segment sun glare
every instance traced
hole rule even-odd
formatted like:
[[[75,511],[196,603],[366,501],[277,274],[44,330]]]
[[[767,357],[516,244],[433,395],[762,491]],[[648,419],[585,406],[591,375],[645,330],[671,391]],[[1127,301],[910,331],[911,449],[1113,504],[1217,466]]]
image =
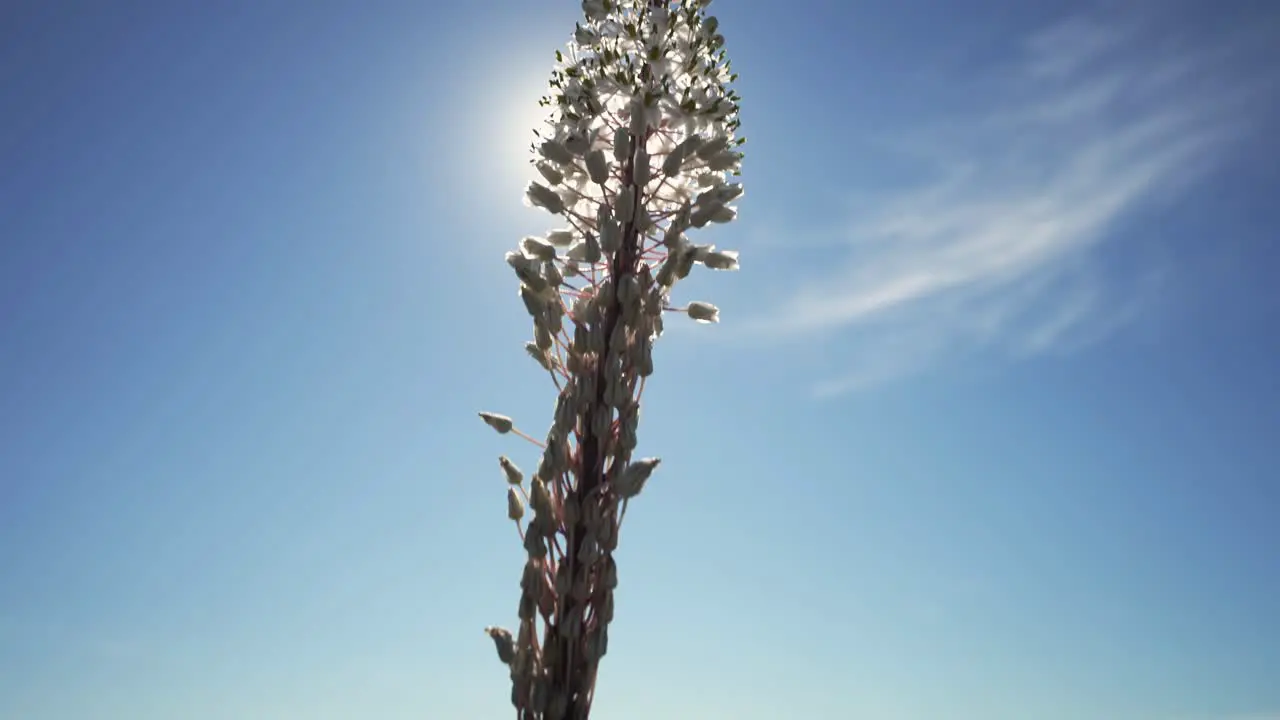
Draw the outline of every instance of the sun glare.
[[[528,63],[512,63],[502,71],[493,75],[496,81],[486,86],[484,107],[492,108],[484,120],[486,184],[495,183],[501,187],[505,195],[509,189],[518,194],[523,192],[523,186],[538,175],[529,162],[531,155],[529,148],[535,139],[534,131],[543,129],[547,113],[538,100],[547,93],[551,67],[549,60],[544,66]],[[512,73],[511,66],[520,67],[518,71]],[[521,58],[529,57],[529,53],[520,53]]]

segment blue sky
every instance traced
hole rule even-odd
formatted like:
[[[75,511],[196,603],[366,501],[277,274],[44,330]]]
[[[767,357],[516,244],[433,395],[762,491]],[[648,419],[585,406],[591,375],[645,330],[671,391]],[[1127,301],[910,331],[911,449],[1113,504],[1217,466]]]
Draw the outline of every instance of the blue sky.
[[[1262,1],[761,3],[716,1],[741,91],[747,150],[740,220],[702,237],[742,252],[742,272],[693,277],[676,295],[721,306],[719,326],[672,322],[656,353],[638,451],[665,460],[623,529],[618,610],[596,702],[601,719],[1267,720],[1280,717],[1280,385],[1275,381],[1280,155],[1274,135],[1280,9]],[[530,466],[536,454],[485,429],[475,411],[504,411],[535,432],[549,422],[554,391],[521,348],[529,327],[502,253],[555,221],[521,205],[528,143],[554,50],[569,38],[576,1],[277,3],[5,3],[0,15],[0,717],[22,720],[289,720],[499,717],[510,713],[506,676],[481,628],[514,622],[522,551],[506,515],[498,453]]]

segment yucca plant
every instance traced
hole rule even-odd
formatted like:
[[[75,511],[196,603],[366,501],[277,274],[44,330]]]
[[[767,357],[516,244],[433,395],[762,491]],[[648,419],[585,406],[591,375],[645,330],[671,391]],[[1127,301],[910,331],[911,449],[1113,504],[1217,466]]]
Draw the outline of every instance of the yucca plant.
[[[644,385],[653,372],[652,344],[663,332],[663,313],[675,310],[703,323],[718,321],[718,308],[700,301],[673,308],[670,290],[697,265],[719,270],[737,270],[737,253],[687,241],[689,230],[735,219],[731,205],[744,191],[736,179],[741,161],[737,94],[727,87],[734,81],[716,18],[706,14],[711,1],[587,0],[567,52],[557,51],[548,95],[540,101],[550,114],[532,147],[534,164],[543,181],[529,184],[525,201],[560,218],[566,227],[525,239],[505,258],[519,279],[519,295],[533,322],[533,337],[525,350],[550,376],[558,391],[551,428],[542,442],[520,431],[507,416],[481,412],[481,418],[498,433],[519,435],[543,451],[536,471],[529,480],[508,456],[498,458],[508,483],[507,507],[528,555],[520,583],[517,633],[498,627],[486,628],[511,676],[511,698],[520,720],[584,720],[589,717],[599,663],[606,654],[619,572],[613,557],[628,502],[641,492],[660,459],[633,459]]]

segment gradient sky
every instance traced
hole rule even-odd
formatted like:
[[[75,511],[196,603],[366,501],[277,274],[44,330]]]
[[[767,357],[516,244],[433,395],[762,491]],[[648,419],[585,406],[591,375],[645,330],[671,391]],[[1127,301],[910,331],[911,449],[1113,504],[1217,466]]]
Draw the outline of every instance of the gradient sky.
[[[669,321],[646,402],[639,452],[665,460],[623,528],[618,614],[598,689],[597,717],[762,720],[1258,720],[1280,718],[1280,294],[1271,287],[1280,268],[1279,5],[1266,0],[779,2],[715,2],[740,84],[747,149],[740,221],[700,237],[742,252],[742,272],[694,275],[675,297],[719,304],[719,326]],[[550,419],[554,389],[522,349],[530,328],[502,253],[557,222],[522,205],[529,142],[554,51],[570,36],[578,2],[9,2],[0,5],[0,718],[7,720],[439,720],[510,717],[508,680],[482,627],[514,624],[523,551],[506,516],[500,452],[531,468],[537,450],[488,431],[475,412],[502,411],[539,435]]]

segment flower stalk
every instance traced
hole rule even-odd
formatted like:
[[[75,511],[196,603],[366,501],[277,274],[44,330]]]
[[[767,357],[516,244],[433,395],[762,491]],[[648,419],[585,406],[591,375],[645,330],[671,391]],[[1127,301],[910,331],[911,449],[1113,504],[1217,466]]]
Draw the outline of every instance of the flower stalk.
[[[566,226],[539,237],[526,237],[505,257],[519,282],[519,296],[535,327],[525,350],[552,379],[558,393],[552,424],[543,442],[521,432],[509,417],[481,412],[481,418],[498,433],[522,436],[543,451],[537,469],[528,479],[506,455],[498,459],[508,485],[508,518],[516,522],[526,552],[515,636],[503,628],[485,628],[510,672],[512,701],[519,720],[588,720],[599,664],[608,651],[608,628],[614,614],[618,572],[614,556],[627,503],[639,495],[661,461],[657,458],[634,459],[643,388],[653,372],[653,343],[662,334],[664,312],[678,312],[704,323],[718,322],[719,309],[702,301],[678,309],[670,304],[671,289],[697,265],[716,270],[737,270],[738,253],[690,244],[685,234],[692,229],[734,220],[742,186],[734,181],[741,163],[737,96],[717,19],[706,14],[712,0],[586,0],[567,53],[557,51],[549,95],[540,100],[550,117],[531,149],[540,180],[529,184],[525,202],[559,217]]]

